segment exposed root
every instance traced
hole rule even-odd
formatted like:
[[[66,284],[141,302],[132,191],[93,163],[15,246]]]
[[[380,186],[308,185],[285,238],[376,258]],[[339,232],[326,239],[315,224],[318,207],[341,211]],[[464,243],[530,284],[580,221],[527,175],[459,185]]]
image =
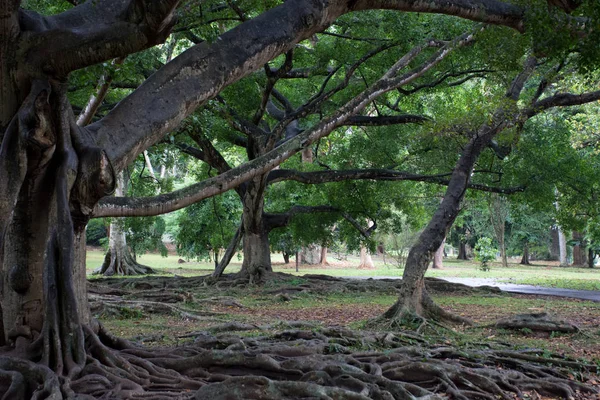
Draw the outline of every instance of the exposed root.
[[[598,392],[597,388],[569,379],[573,366],[568,360],[557,359],[554,368],[548,368],[549,359],[522,352],[487,350],[460,350],[450,347],[431,347],[420,335],[354,331],[346,328],[324,328],[319,331],[289,330],[273,336],[251,337],[236,337],[228,333],[217,337],[206,332],[189,346],[159,349],[146,349],[110,335],[100,327],[93,329],[85,327],[86,364],[73,378],[59,377],[49,369],[29,361],[0,356],[0,394],[3,399],[60,399],[68,397],[154,399],[290,399],[307,398],[368,399],[439,399],[448,397],[458,399],[511,399],[531,390],[553,398],[582,398]],[[363,351],[349,350],[358,347],[370,350]],[[248,327],[233,325],[234,330]]]

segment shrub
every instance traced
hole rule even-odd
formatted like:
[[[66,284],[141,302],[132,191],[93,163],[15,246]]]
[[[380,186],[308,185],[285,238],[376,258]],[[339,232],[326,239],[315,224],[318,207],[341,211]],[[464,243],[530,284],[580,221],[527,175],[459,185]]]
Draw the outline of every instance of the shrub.
[[[478,240],[474,249],[475,259],[481,263],[479,268],[483,271],[489,271],[490,267],[488,263],[496,258],[497,249],[492,245],[492,239],[486,237],[482,237]]]

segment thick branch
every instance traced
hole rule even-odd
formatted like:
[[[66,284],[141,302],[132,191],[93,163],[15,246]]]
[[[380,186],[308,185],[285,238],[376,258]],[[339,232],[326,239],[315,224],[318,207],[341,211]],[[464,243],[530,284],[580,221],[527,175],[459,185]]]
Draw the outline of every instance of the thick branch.
[[[366,105],[370,103],[380,95],[409,83],[420,77],[425,72],[444,59],[454,49],[462,46],[473,40],[473,35],[462,35],[456,40],[444,46],[430,58],[418,67],[401,76],[393,78],[387,73],[370,87],[355,97],[327,118],[322,120],[312,128],[307,130],[266,154],[218,176],[198,183],[178,191],[152,198],[141,198],[135,199],[115,198],[104,200],[95,210],[94,216],[132,216],[157,215],[176,210],[201,200],[224,192],[237,186],[251,178],[269,171],[306,147],[344,124],[348,118],[362,111]],[[398,65],[403,61],[404,57],[392,67],[393,71],[398,72]],[[127,103],[126,100],[118,104]],[[136,136],[133,131],[131,135]]]
[[[21,10],[21,26],[23,31],[30,31],[31,35],[27,35],[27,63],[29,67],[63,77],[69,72],[115,58],[123,57],[163,42],[166,38],[174,21],[173,12],[180,0],[157,0],[151,1],[123,0],[90,0],[58,15],[45,17],[30,11]]]
[[[397,77],[391,77],[391,72],[395,73],[399,71],[399,65],[405,62],[406,56],[402,58],[379,80],[335,112],[328,118],[322,120],[316,125],[262,156],[230,170],[214,178],[208,179],[175,192],[151,198],[140,198],[136,199],[114,198],[105,200],[96,208],[95,216],[134,216],[157,215],[176,210],[201,200],[224,192],[237,186],[251,178],[269,171],[309,145],[328,134],[345,123],[347,119],[361,111],[368,104],[382,94],[411,82],[420,77],[425,72],[444,59],[454,49],[462,46],[473,40],[473,35],[462,35],[456,40],[445,45],[431,57],[416,68],[409,72]]]
[[[382,0],[373,2],[364,0],[354,3],[351,8],[346,0],[319,1],[299,0],[292,2],[286,2],[227,32],[212,44],[200,43],[173,60],[150,78],[137,90],[117,106],[101,121],[91,126],[99,144],[105,148],[116,169],[120,170],[130,163],[137,155],[171,131],[191,112],[218,93],[226,86],[259,68],[276,56],[288,50],[301,40],[305,39],[329,26],[337,17],[350,11],[378,8],[385,8],[406,11],[445,13],[484,22],[502,24],[522,30],[521,8],[506,3],[492,0],[421,1]],[[111,27],[114,32],[120,29]]]
[[[600,100],[600,91],[596,91],[580,94],[562,93],[551,96],[538,101],[530,108],[525,111],[526,117],[531,117],[544,111],[551,108],[558,107],[571,106],[584,104],[595,101]]]

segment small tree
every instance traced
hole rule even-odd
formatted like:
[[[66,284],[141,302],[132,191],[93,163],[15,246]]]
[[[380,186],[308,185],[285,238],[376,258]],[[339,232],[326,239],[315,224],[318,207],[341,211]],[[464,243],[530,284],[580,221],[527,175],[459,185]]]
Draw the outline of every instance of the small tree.
[[[478,241],[474,249],[475,259],[482,264],[478,267],[483,271],[489,271],[490,267],[488,263],[496,258],[496,254],[498,250],[492,245],[492,239],[487,237],[481,237]]]

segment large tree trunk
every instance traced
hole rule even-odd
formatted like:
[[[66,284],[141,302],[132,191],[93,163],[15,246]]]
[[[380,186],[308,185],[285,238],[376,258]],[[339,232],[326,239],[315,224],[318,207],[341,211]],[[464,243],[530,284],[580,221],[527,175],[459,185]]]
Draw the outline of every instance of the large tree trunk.
[[[85,226],[88,219],[87,214],[99,198],[114,188],[114,173],[104,152],[74,140],[79,133],[66,96],[66,84],[40,80],[33,82],[28,95],[23,101],[19,111],[5,131],[0,150],[0,255],[3,274],[0,302],[2,320],[1,343],[14,345],[17,353],[39,361],[61,376],[76,372],[86,363],[83,325],[92,322],[87,305],[85,277]],[[48,397],[61,395],[53,392]]]
[[[320,264],[321,256],[321,248],[314,244],[310,245],[302,248],[300,252],[301,254],[301,264],[314,265]]]
[[[444,245],[445,247],[446,238],[444,238],[440,247],[436,250],[434,254],[432,268],[435,269],[443,269]]]
[[[374,264],[371,256],[369,252],[366,247],[362,246],[361,245],[360,252],[360,263],[358,267],[360,269],[375,269],[375,265]]]
[[[520,264],[525,265],[531,265],[529,258],[529,247],[528,243],[525,243],[523,251],[522,260],[521,258]]]
[[[106,276],[118,275],[123,276],[152,274],[156,272],[152,268],[138,263],[134,258],[128,248],[126,238],[126,234],[122,225],[122,220],[113,217],[109,229],[109,247],[104,259],[103,263],[98,269],[94,271],[94,274],[102,274]],[[124,196],[126,192],[126,182],[124,174],[122,170],[117,176],[117,183],[115,191],[115,196]]]
[[[270,255],[269,230],[266,224],[264,216],[264,192],[266,185],[266,175],[262,175],[253,179],[247,183],[243,199],[243,259],[241,275],[248,278],[250,282],[258,282],[262,281],[266,272],[272,272],[272,268]]]

